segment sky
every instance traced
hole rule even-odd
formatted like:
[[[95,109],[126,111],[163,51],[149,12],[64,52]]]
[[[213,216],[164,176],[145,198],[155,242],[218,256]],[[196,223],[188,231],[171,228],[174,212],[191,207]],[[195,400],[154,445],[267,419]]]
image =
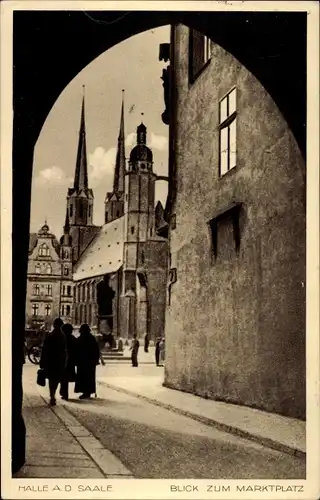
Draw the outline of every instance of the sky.
[[[142,33],[130,38],[106,51],[84,68],[68,85],[60,95],[51,110],[44,124],[35,147],[33,170],[30,232],[37,232],[46,220],[52,233],[59,238],[63,232],[66,210],[66,197],[68,188],[73,186],[80,122],[83,87],[85,85],[85,113],[89,186],[95,194],[93,223],[99,225],[104,224],[104,201],[106,193],[112,189],[117,140],[119,131],[122,92],[124,88],[124,112],[127,159],[136,141],[136,129],[142,119],[147,128],[147,142],[154,154],[154,171],[159,175],[168,175],[168,126],[164,125],[160,117],[164,109],[163,89],[161,77],[164,62],[159,60],[159,44],[169,42],[169,25]],[[156,184],[156,200],[165,204],[167,192],[167,182],[159,180]]]

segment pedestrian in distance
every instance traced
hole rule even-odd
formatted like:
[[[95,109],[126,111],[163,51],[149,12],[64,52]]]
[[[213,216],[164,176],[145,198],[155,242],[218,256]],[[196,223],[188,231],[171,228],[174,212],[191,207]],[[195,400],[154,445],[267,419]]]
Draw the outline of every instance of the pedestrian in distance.
[[[159,345],[160,352],[159,361],[161,366],[163,366],[165,361],[165,340],[166,339],[162,338]]]
[[[99,360],[101,364],[101,365],[105,365],[105,362],[103,356],[103,352],[105,348],[105,340],[103,335],[102,334],[98,334],[96,338],[97,342],[98,342],[99,352]]]
[[[131,356],[132,366],[134,367],[138,367],[138,353],[140,345],[139,341],[136,334],[134,334],[133,337],[132,343],[130,348],[131,352]]]
[[[147,333],[144,338],[144,352],[148,353],[150,351],[148,351],[150,340],[149,342],[149,337],[148,333]]]
[[[82,393],[79,397],[79,399],[89,399],[92,394],[96,394],[96,367],[99,363],[100,352],[99,349],[98,344],[95,338],[92,334],[88,324],[84,324],[79,328],[80,335],[77,340],[76,361],[77,372],[76,374],[75,393]]]
[[[67,346],[65,336],[61,328],[64,322],[59,318],[55,318],[53,325],[53,329],[45,338],[43,345],[40,362],[40,369],[44,369],[45,378],[47,378],[49,382],[50,403],[52,406],[56,405],[56,391],[59,384],[63,378],[67,363]]]
[[[156,341],[155,348],[155,356],[156,366],[161,366],[159,365],[160,357],[160,345],[161,339],[159,336]]]
[[[61,328],[65,336],[67,349],[67,361],[66,368],[63,375],[60,386],[60,394],[62,399],[68,400],[69,396],[69,382],[75,382],[76,376],[75,365],[76,367],[76,359],[77,339],[72,335],[73,330],[73,326],[70,324],[64,324]]]

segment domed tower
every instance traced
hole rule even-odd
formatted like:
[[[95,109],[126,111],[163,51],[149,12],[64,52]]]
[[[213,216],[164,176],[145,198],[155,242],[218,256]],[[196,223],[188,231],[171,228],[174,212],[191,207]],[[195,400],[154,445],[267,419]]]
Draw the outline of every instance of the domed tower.
[[[142,330],[146,333],[147,325],[147,307],[146,296],[142,307],[136,293],[141,289],[137,285],[138,271],[147,266],[147,243],[149,238],[154,232],[154,205],[156,176],[153,171],[153,153],[147,145],[147,129],[142,122],[137,128],[137,142],[130,155],[128,166],[125,176],[125,198],[124,207],[125,223],[122,292],[120,302],[120,313],[121,332],[124,337],[130,337],[135,333],[139,334],[141,329],[139,325],[143,324]]]
[[[136,269],[144,265],[145,253],[145,244],[149,236],[153,234],[154,228],[154,210],[155,188],[156,176],[153,171],[153,153],[146,144],[147,136],[147,128],[142,122],[137,128],[137,143],[130,153],[129,163],[125,178],[125,224],[124,269],[125,274],[124,293],[131,289],[135,291]]]

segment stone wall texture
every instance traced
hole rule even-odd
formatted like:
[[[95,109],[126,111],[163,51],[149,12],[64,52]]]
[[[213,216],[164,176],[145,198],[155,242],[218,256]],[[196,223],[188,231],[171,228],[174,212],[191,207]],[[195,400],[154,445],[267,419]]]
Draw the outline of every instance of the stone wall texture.
[[[177,121],[175,158],[177,171],[176,228],[170,232],[171,267],[177,267],[177,281],[171,288],[171,305],[166,308],[166,352],[165,385],[210,398],[254,407],[298,418],[305,418],[305,248],[306,228],[305,205],[305,164],[294,138],[278,108],[257,79],[231,55],[219,46],[212,44],[212,60],[192,85],[188,80],[188,29],[180,24],[176,29],[176,53]],[[219,100],[235,86],[237,90],[237,167],[224,176],[219,178]],[[227,231],[222,232],[217,259],[213,259],[208,221],[235,201],[243,203],[240,220],[241,243],[238,255],[234,250]]]

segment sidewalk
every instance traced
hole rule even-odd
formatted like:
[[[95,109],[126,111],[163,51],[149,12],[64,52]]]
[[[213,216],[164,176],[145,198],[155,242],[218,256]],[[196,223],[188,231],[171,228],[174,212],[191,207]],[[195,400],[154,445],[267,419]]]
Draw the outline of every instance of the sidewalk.
[[[154,404],[168,409],[179,414],[184,415],[227,432],[237,435],[274,449],[305,459],[306,449],[306,423],[299,420],[250,408],[243,406],[209,400],[187,393],[163,387],[163,369],[158,369],[161,373],[151,376],[142,376],[136,372],[130,376],[98,376],[98,382],[108,387],[143,399]]]
[[[62,405],[51,407],[47,404],[48,396],[48,388],[41,388],[36,385],[34,367],[25,364],[24,375],[24,397],[23,414],[27,430],[26,441],[26,463],[14,477],[19,478],[84,478],[88,479],[105,478],[132,478],[131,472],[108,450]]]

